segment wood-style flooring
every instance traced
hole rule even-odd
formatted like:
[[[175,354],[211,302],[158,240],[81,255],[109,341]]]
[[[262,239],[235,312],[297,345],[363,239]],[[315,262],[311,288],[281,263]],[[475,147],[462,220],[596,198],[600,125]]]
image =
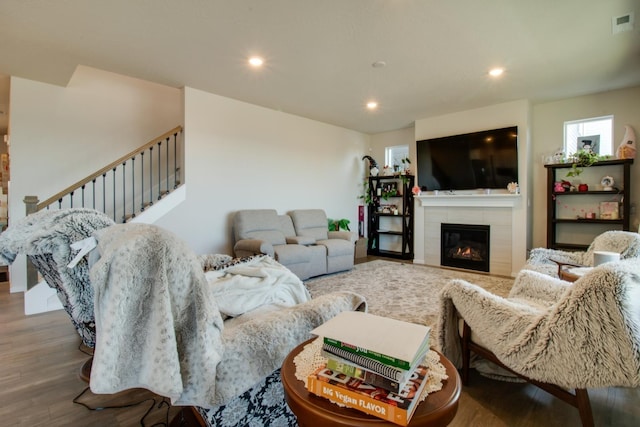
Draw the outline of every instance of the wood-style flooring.
[[[153,395],[145,391],[134,391],[115,396],[101,396],[88,399],[91,403],[100,402],[103,406],[120,405],[143,402],[127,408],[92,411],[72,401],[88,386],[78,376],[79,369],[88,356],[79,350],[80,340],[66,313],[59,311],[29,316],[24,315],[23,293],[10,294],[8,282],[0,283],[0,426],[54,427],[61,426],[87,427],[114,426],[141,426],[141,419],[152,404]],[[472,373],[470,385],[463,388],[456,417],[450,426],[455,427],[483,426],[504,427],[567,427],[580,426],[577,410],[531,385],[496,381]],[[608,388],[590,391],[596,427],[636,427],[640,425],[640,389]],[[145,426],[163,425],[166,411],[157,407],[159,400],[146,421]]]

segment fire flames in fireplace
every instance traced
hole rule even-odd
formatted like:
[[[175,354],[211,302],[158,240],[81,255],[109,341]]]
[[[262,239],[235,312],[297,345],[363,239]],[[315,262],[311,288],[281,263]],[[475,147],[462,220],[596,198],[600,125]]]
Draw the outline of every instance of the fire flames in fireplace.
[[[453,258],[460,259],[478,261],[482,261],[483,257],[481,251],[480,251],[469,246],[459,246],[454,248],[450,251],[449,256]]]
[[[451,224],[441,223],[441,265],[451,267],[483,271],[489,272],[490,259],[489,250],[490,239],[489,238],[490,226],[485,225],[457,224]]]

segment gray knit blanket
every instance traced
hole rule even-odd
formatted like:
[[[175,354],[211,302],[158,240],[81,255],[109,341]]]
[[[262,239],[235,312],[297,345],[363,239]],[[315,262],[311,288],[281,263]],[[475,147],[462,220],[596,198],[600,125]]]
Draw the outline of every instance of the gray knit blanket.
[[[286,308],[245,314],[223,323],[215,298],[215,284],[208,284],[203,269],[202,258],[195,255],[180,238],[156,226],[140,224],[122,224],[97,231],[93,236],[97,239],[100,258],[91,269],[91,279],[95,292],[95,308],[97,335],[90,385],[94,393],[112,393],[131,388],[145,388],[171,399],[173,405],[193,405],[205,408],[212,408],[225,404],[260,381],[280,367],[285,357],[296,345],[309,338],[312,329],[342,311],[366,308],[364,298],[351,292],[335,293]],[[228,268],[238,270],[238,264],[231,262]]]
[[[473,340],[492,352],[507,366],[527,378],[568,388],[592,388],[614,386],[636,387],[640,385],[640,264],[636,259],[602,264],[571,284],[538,272],[521,270],[507,299],[496,296],[473,284],[460,280],[451,281],[441,292],[440,345],[443,353],[460,368],[461,362],[459,323],[462,317],[472,329]]]

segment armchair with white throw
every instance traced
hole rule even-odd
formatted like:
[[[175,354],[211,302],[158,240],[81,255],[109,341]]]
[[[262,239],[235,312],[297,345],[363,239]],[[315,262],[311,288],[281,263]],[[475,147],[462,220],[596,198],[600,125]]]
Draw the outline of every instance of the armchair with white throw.
[[[83,342],[92,341],[95,347],[93,362],[88,373],[91,390],[97,394],[110,394],[133,388],[145,388],[169,399],[175,405],[184,406],[182,412],[198,414],[201,425],[219,425],[222,419],[229,420],[229,412],[238,415],[237,408],[245,408],[237,425],[295,425],[295,416],[288,410],[280,382],[279,369],[288,353],[296,346],[309,338],[311,330],[343,311],[366,310],[366,302],[362,296],[346,291],[329,293],[312,299],[301,280],[286,267],[265,255],[236,259],[224,254],[196,255],[179,236],[157,226],[138,223],[116,224],[99,212],[82,208],[38,212],[18,221],[0,236],[0,262],[12,262],[18,253],[42,259],[38,266],[43,274],[58,289],[75,326],[91,323],[95,327],[78,329]],[[76,242],[93,241],[90,252],[76,256]],[[174,425],[180,425],[181,417],[176,417]]]
[[[559,266],[568,265],[594,267],[594,253],[597,251],[620,253],[620,259],[635,258],[640,262],[640,234],[634,232],[630,232],[617,230],[611,230],[603,233],[595,237],[593,241],[585,251],[567,251],[555,249],[543,248],[536,248],[532,249],[524,269],[532,270],[544,273],[553,277],[559,277]]]
[[[602,264],[594,268],[572,284],[535,271],[521,270],[508,297],[502,298],[463,280],[452,280],[441,292],[441,317],[439,325],[439,338],[442,352],[463,370],[463,383],[467,383],[471,351],[529,381],[578,408],[583,426],[594,426],[587,389],[613,386],[636,387],[640,385],[640,263],[635,260],[624,260]],[[574,394],[567,389],[576,389]]]

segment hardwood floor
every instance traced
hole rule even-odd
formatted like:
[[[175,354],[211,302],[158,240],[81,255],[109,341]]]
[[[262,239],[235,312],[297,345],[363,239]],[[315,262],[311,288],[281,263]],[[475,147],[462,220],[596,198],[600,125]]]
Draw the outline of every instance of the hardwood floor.
[[[114,396],[88,396],[87,402],[107,406],[140,403],[127,408],[92,411],[72,401],[88,386],[78,376],[80,368],[88,356],[79,350],[80,340],[66,313],[59,311],[29,316],[24,315],[22,293],[9,294],[8,282],[0,284],[0,425],[7,426],[51,427],[74,426],[140,426],[163,425],[166,414],[165,408],[158,408],[159,399],[143,425],[141,419],[152,404],[151,399],[157,396],[143,390],[136,390]],[[454,427],[484,426],[497,427],[567,427],[580,426],[577,410],[531,385],[496,381],[482,377],[472,371],[470,385],[463,388],[456,417],[450,425]],[[591,400],[596,427],[635,427],[640,425],[640,389],[608,388],[590,391]],[[171,417],[177,408],[171,408]]]
[[[141,426],[141,420],[153,404],[153,409],[145,421],[145,426],[165,424],[167,409],[158,406],[161,402],[160,398],[145,390],[135,390],[115,395],[95,396],[89,392],[80,400],[91,405],[108,406],[134,405],[128,408],[116,409],[90,410],[72,401],[88,386],[79,377],[80,367],[90,357],[78,349],[81,341],[68,316],[64,310],[28,316],[24,316],[24,299],[22,293],[9,293],[8,281],[0,284],[0,425],[5,426],[53,427],[64,426],[126,427]],[[170,417],[177,411],[173,407]]]

